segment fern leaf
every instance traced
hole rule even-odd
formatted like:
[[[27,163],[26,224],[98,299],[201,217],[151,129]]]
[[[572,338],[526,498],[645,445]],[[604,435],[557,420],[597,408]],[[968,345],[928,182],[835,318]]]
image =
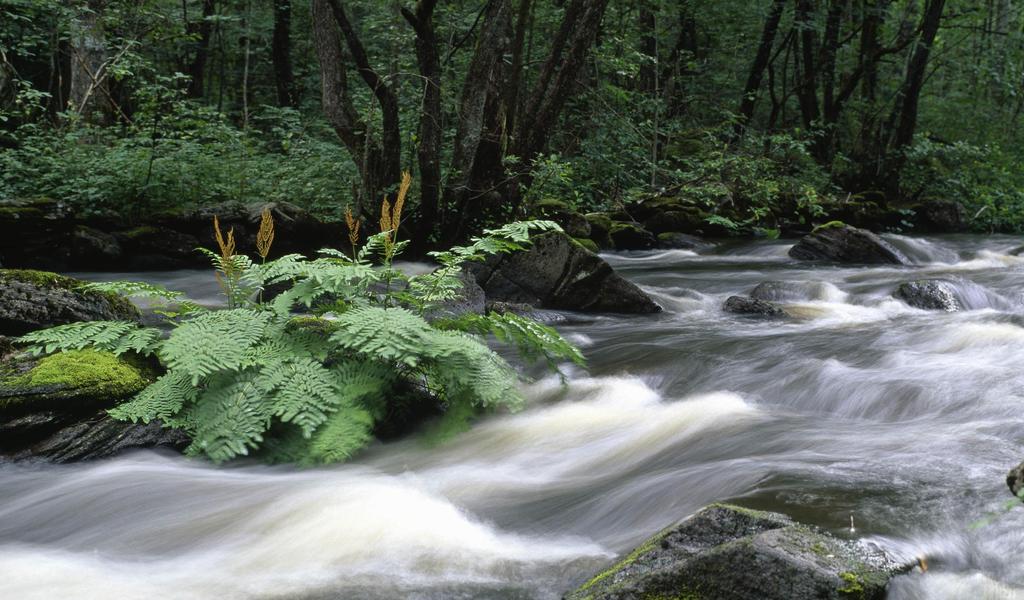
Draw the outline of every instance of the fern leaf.
[[[167,373],[159,378],[151,385],[138,394],[131,400],[107,412],[116,419],[127,421],[148,423],[156,419],[160,419],[166,422],[172,419],[186,405],[195,401],[198,396],[198,390],[187,377],[179,373]]]
[[[243,309],[231,309],[201,314],[181,324],[160,347],[159,356],[169,369],[190,375],[194,386],[202,378],[218,372],[236,369],[244,363],[247,351],[261,339],[270,319],[269,313]]]
[[[89,347],[114,352],[119,354],[132,350],[144,354],[152,354],[160,338],[159,330],[149,328],[141,329],[135,323],[124,321],[92,321],[67,324],[33,332],[21,337],[21,341],[29,344],[28,350],[35,355],[57,351],[76,350]]]
[[[212,461],[221,462],[242,455],[247,455],[250,449],[257,448],[269,426],[271,414],[262,391],[255,383],[255,376],[251,374],[231,374],[215,378],[206,389],[201,392],[189,418],[196,424],[190,453],[205,453]]]

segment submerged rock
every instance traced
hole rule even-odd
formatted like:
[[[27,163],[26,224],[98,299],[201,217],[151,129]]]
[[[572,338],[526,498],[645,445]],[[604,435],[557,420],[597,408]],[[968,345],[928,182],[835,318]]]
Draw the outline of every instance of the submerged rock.
[[[1014,495],[1024,500],[1024,462],[1023,462],[1012,469],[1008,474],[1006,480],[1007,484]]]
[[[92,350],[79,350],[51,355],[40,359],[22,357],[0,363],[0,457],[13,460],[36,459],[63,462],[106,457],[126,449],[159,446],[184,447],[188,440],[183,433],[162,428],[158,422],[145,425],[115,421],[105,411],[144,389],[156,378],[156,371],[139,359],[119,358],[109,353]]]
[[[942,280],[918,280],[900,284],[896,289],[893,295],[910,306],[925,310],[940,310],[948,312],[955,312],[965,308],[958,298],[956,287],[951,282]]]
[[[635,285],[616,274],[607,262],[575,243],[565,233],[551,232],[534,238],[533,244],[525,251],[492,257],[484,263],[472,264],[469,269],[485,292],[488,300],[528,304],[535,307],[596,312],[644,313],[660,312],[661,308],[645,293]]]
[[[899,250],[872,232],[850,226],[840,222],[833,222],[818,227],[810,234],[804,237],[788,251],[790,257],[800,260],[812,260],[859,264],[887,264],[908,265],[912,262]]]
[[[43,271],[17,270],[0,270],[0,335],[18,336],[35,330],[78,321],[113,320],[124,320],[139,321],[140,314],[136,307],[127,300],[116,294],[79,290],[82,281]]]
[[[814,300],[820,293],[822,284],[817,282],[766,281],[765,281],[757,285],[750,293],[751,299],[769,302],[796,302]]]
[[[886,584],[892,576],[908,569],[879,548],[854,541],[842,540],[815,528],[797,523],[782,514],[750,510],[730,505],[714,504],[649,539],[622,560],[566,596],[566,600],[626,600],[653,598],[674,598],[709,600],[814,600],[836,599],[881,600],[885,595]]]
[[[730,296],[724,303],[722,307],[724,311],[736,314],[749,315],[768,317],[781,317],[787,314],[782,308],[771,302],[755,298],[739,296]]]

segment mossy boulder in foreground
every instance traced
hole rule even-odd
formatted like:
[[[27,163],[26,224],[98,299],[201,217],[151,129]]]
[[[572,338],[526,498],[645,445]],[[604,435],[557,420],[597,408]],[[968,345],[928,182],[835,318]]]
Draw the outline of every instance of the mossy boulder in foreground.
[[[182,433],[162,428],[158,422],[142,425],[116,421],[107,414],[108,409],[138,393],[156,378],[158,372],[140,359],[117,357],[109,353],[92,350],[80,350],[56,354],[38,359],[21,356],[0,363],[0,458],[17,460],[33,458],[61,462],[107,457],[127,449],[158,446],[182,447],[188,442]]]
[[[863,543],[839,539],[822,531],[795,522],[783,514],[750,510],[730,505],[714,504],[703,509],[683,522],[652,537],[615,565],[600,573],[566,596],[567,600],[679,599],[684,600],[807,600],[845,599],[871,600],[884,598],[886,584],[892,576],[909,568],[899,563],[880,549]]]
[[[84,282],[75,279],[44,271],[0,269],[0,335],[18,336],[39,329],[80,321],[113,320],[140,320],[139,311],[131,302],[116,294],[80,289]]]

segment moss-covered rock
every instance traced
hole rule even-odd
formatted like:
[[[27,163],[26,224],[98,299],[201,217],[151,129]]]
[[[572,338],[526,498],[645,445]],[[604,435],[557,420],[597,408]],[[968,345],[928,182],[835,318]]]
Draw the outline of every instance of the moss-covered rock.
[[[119,357],[107,352],[87,349],[57,353],[38,359],[23,358],[0,365],[0,414],[22,413],[45,409],[78,409],[85,406],[110,406],[141,391],[156,378],[154,370],[140,360]]]
[[[72,322],[102,320],[140,320],[140,313],[132,303],[117,294],[82,290],[83,281],[44,271],[0,269],[0,335],[19,336],[34,330]]]
[[[705,508],[676,526],[666,529],[649,539],[617,563],[592,578],[567,596],[567,600],[615,600],[661,598],[676,598],[710,600],[785,600],[820,599],[879,600],[884,597],[886,584],[893,575],[909,568],[893,559],[879,548],[852,541],[842,540],[814,528],[794,522],[784,515],[728,505],[715,504]]]
[[[129,449],[161,446],[180,450],[188,444],[188,437],[180,431],[163,428],[159,422],[139,424],[118,421],[107,415],[107,410],[142,390],[156,378],[157,372],[150,364],[136,357],[116,357],[109,353],[90,350],[82,350],[56,354],[38,359],[23,356],[0,364],[0,460],[45,460],[53,462],[67,462],[107,457]]]
[[[599,248],[606,249],[610,249],[614,247],[613,243],[609,235],[612,224],[612,219],[607,213],[599,212],[585,214],[584,216],[590,226],[590,233],[589,238],[595,242]]]
[[[657,239],[651,232],[646,230],[639,223],[615,221],[611,225],[609,231],[609,235],[615,248],[619,250],[639,250],[655,248],[657,245]]]
[[[573,240],[577,245],[590,252],[595,253],[599,252],[600,249],[597,243],[590,239],[586,238],[573,238]]]

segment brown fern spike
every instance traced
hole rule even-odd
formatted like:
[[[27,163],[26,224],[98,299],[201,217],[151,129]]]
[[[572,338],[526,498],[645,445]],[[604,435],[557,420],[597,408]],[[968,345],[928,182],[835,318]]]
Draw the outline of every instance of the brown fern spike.
[[[397,197],[393,208],[391,220],[392,229],[397,232],[401,220],[401,216],[404,205],[411,183],[411,174],[407,171],[403,172]]]
[[[230,229],[226,238],[223,235],[219,223],[219,218],[215,215],[213,220],[214,224],[215,239],[221,252],[222,261],[221,266],[225,277],[222,277],[220,272],[215,273],[216,280],[226,295],[230,297],[231,293],[230,286],[230,282],[233,278],[233,262],[231,259],[235,253],[236,245],[233,233],[233,228]]]
[[[348,230],[348,235],[351,247],[352,247],[352,256],[354,260],[356,257],[356,250],[359,240],[359,233],[361,222],[360,220],[353,217],[350,207],[346,207],[345,214],[345,219]]]
[[[274,222],[271,212],[269,208],[264,208],[261,214],[261,219],[256,241],[257,253],[265,262],[275,237]]]

